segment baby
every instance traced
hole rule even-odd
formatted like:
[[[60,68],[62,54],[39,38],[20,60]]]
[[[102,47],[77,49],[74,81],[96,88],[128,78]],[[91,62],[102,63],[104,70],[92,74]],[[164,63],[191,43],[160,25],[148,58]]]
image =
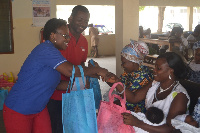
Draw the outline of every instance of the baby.
[[[166,121],[165,116],[164,118],[164,114],[162,110],[156,107],[151,107],[149,108],[148,108],[145,114],[140,112],[136,113],[135,112],[131,112],[131,114],[138,118],[138,119],[143,121],[145,123],[150,125],[157,126],[164,124]],[[136,133],[148,133],[148,132],[140,128],[133,126],[135,130]]]
[[[158,124],[162,122],[164,118],[164,114],[162,110],[156,107],[152,107],[148,108],[148,109],[145,114],[146,118],[152,123],[154,124]]]

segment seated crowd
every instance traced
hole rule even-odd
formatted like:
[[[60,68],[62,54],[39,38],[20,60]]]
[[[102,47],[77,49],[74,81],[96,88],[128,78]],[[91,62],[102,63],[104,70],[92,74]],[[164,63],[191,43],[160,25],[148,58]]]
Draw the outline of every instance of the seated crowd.
[[[192,55],[192,52],[188,51],[188,49],[192,49],[195,42],[200,41],[200,24],[198,24],[195,28],[194,30],[195,31],[190,34],[187,34],[190,32],[185,32],[184,33],[183,28],[179,27],[173,27],[171,31],[166,33],[158,34],[151,34],[151,30],[150,29],[145,31],[145,33],[141,26],[139,28],[139,38],[157,39],[160,40],[168,40],[168,41],[170,44],[171,47],[170,50],[168,45],[165,45],[159,46],[155,44],[147,44],[149,47],[149,53],[152,54],[161,54],[166,52],[167,51],[171,51],[176,52],[182,55],[187,59],[185,60],[190,60]],[[148,33],[148,37],[145,35]],[[149,32],[147,32],[148,30]]]

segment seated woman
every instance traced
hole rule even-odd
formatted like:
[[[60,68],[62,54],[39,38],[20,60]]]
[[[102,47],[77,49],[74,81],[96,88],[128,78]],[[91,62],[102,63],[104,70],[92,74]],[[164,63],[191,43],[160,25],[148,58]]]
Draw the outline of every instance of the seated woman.
[[[149,125],[138,119],[134,116],[130,114],[126,113],[123,113],[123,120],[125,124],[135,126],[149,132],[160,133],[165,133],[172,132],[174,129],[171,124],[171,119],[175,118],[177,115],[181,115],[186,113],[190,102],[190,99],[188,94],[184,87],[179,83],[178,79],[185,78],[187,74],[187,67],[180,56],[177,54],[173,52],[166,52],[165,54],[159,55],[157,59],[155,64],[154,75],[154,81],[148,84],[142,88],[133,93],[128,89],[125,89],[126,97],[127,101],[131,103],[137,103],[145,99],[145,104],[147,109],[153,106],[163,110],[164,114],[166,118],[166,123],[160,126],[156,126]],[[120,81],[114,74],[110,74],[110,78],[111,77],[116,81],[114,82],[118,82]],[[120,86],[116,86],[117,90],[123,94],[123,88]]]
[[[185,54],[184,51],[188,46],[188,42],[186,38],[184,38],[183,33],[183,29],[180,27],[174,27],[171,32],[168,38],[169,43],[173,44],[172,45],[172,51],[175,52],[179,53],[179,54],[183,55]],[[160,54],[165,53],[168,48],[168,46],[162,46],[160,50]]]
[[[190,69],[191,67],[190,72],[189,80],[197,83],[200,83],[200,41],[199,41],[195,43],[194,43],[193,47],[194,53],[194,61],[193,61],[190,63],[189,64]]]
[[[131,40],[130,44],[127,45],[122,49],[121,54],[121,65],[123,68],[124,69],[124,73],[121,75],[119,80],[125,85],[127,89],[129,89],[131,93],[133,93],[140,89],[153,79],[153,75],[152,74],[149,70],[147,66],[142,65],[144,58],[148,53],[149,52],[148,47],[145,42]],[[141,102],[135,103],[131,103],[127,102],[126,105],[127,109],[132,111],[135,112],[141,112],[145,113],[146,112],[145,105],[145,101],[143,100],[139,101]]]
[[[184,48],[185,50],[188,46],[188,42],[186,38],[184,38],[183,33],[183,29],[180,27],[174,27],[172,30],[172,31],[169,37],[169,43],[173,43],[172,50],[172,51],[180,53],[184,55]]]
[[[200,24],[198,24],[195,28],[193,33],[188,36],[187,39],[189,41],[193,42],[200,41]]]

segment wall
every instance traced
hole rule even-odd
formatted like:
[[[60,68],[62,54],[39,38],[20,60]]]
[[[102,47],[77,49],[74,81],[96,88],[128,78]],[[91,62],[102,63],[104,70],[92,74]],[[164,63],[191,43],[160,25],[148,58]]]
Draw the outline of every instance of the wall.
[[[99,36],[99,40],[98,51],[100,56],[111,56],[115,55],[115,34],[111,34],[113,35],[99,35],[98,38]],[[90,56],[91,46],[91,36],[89,35],[87,36],[85,36],[88,42],[88,56]]]

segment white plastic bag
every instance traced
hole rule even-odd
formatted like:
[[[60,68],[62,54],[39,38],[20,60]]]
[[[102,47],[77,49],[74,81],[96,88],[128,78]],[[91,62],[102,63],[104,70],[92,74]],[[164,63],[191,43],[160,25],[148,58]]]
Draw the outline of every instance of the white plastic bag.
[[[83,84],[86,83],[86,77],[84,77],[84,81],[82,80],[82,77],[77,77],[79,81],[80,84],[80,90],[84,90],[85,89],[85,85]],[[77,91],[77,86],[76,83],[74,82],[73,86],[71,91]],[[83,82],[85,82],[83,83]]]

